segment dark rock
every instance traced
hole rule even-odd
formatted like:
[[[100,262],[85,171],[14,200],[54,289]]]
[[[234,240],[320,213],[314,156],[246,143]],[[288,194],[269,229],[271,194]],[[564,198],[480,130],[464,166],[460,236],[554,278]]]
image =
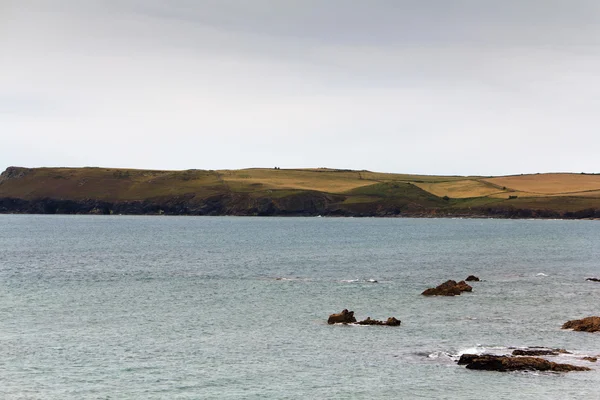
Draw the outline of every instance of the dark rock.
[[[487,355],[480,355],[466,354],[461,357],[458,363],[462,365],[466,365],[466,369],[479,370],[483,370],[504,372],[511,371],[549,371],[558,372],[581,371],[588,371],[590,368],[566,364],[558,364],[541,358],[533,357],[519,357],[509,356]]]
[[[582,360],[585,360],[591,362],[595,362],[597,361],[597,357],[593,357],[587,356],[589,357],[583,357]]]
[[[560,354],[557,351],[549,349],[517,349],[512,352],[512,355],[517,356],[545,356],[550,355],[554,356]]]
[[[596,316],[592,316],[578,320],[572,320],[567,322],[563,324],[562,329],[572,329],[576,331],[595,332],[600,331],[600,317]]]
[[[461,281],[457,283],[456,287],[462,292],[470,292],[472,291],[472,287],[464,281]]]
[[[587,278],[586,281],[600,282],[600,278]]]
[[[327,323],[329,324],[344,323],[342,324],[354,323],[356,322],[356,318],[354,317],[354,313],[353,311],[349,311],[345,308],[341,313],[335,314],[331,314],[328,319]]]
[[[482,355],[474,354],[462,354],[460,358],[457,363],[460,365],[465,365],[470,363],[476,358],[480,357]]]
[[[473,275],[469,275],[466,279],[467,282],[474,281],[479,281],[481,280],[477,277]]]
[[[371,317],[367,317],[365,320],[357,322],[358,325],[374,325],[395,326],[399,326],[401,323],[401,321],[393,317],[389,317],[386,321],[375,320],[370,318]]]
[[[430,288],[421,293],[422,295],[429,296],[436,295],[451,296],[460,295],[461,292],[468,291],[468,292],[472,291],[472,287],[464,281],[457,282],[453,280],[449,280],[434,288]]]

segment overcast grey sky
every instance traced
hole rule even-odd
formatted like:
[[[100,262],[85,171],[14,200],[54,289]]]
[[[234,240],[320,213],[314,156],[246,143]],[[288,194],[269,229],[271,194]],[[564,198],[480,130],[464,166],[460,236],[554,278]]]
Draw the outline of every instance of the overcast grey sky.
[[[600,0],[583,0],[164,0],[0,0],[0,170],[10,166],[99,166],[167,169],[214,169],[256,167],[326,167],[429,174],[491,175],[556,171],[600,173]]]

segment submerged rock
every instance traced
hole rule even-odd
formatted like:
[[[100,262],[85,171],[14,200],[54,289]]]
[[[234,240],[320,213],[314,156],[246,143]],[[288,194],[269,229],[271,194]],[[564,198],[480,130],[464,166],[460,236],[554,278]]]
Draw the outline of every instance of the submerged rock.
[[[514,371],[549,371],[558,372],[581,371],[589,371],[590,368],[566,364],[555,363],[541,358],[525,356],[526,357],[514,356],[510,356],[463,354],[458,362],[459,365],[466,365],[466,369],[479,370],[483,370],[503,372]]]
[[[512,352],[512,355],[517,356],[545,356],[550,355],[554,356],[559,354],[559,352],[551,349],[517,349]]]
[[[376,325],[395,326],[399,326],[402,322],[394,317],[390,317],[385,321],[376,320],[372,319],[368,316],[365,320],[357,322],[358,325]]]
[[[583,357],[582,360],[585,360],[591,362],[597,362],[597,357],[593,357],[589,356],[587,357]]]
[[[481,280],[477,277],[473,275],[469,275],[466,279],[467,282],[474,281],[479,281]]]
[[[354,323],[356,322],[356,318],[354,316],[354,312],[352,311],[348,311],[347,309],[343,309],[341,313],[335,314],[331,314],[328,319],[327,323],[329,324],[344,323],[342,324]]]
[[[421,293],[422,295],[429,296],[435,295],[450,296],[460,295],[461,293],[466,291],[471,292],[473,288],[464,281],[457,282],[453,280],[449,280],[434,288],[430,288]]]
[[[600,317],[596,316],[592,316],[578,320],[572,320],[567,322],[563,324],[562,329],[572,329],[576,331],[595,332],[600,331]]]

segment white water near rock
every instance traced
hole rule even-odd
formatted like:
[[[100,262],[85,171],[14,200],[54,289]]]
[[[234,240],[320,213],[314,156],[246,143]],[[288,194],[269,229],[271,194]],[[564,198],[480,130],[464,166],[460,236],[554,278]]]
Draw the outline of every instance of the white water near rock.
[[[43,399],[356,398],[541,399],[596,398],[600,380],[600,366],[581,358],[600,354],[600,335],[559,329],[565,321],[599,314],[600,285],[585,278],[598,275],[600,255],[600,223],[596,221],[534,221],[441,219],[173,217],[0,215],[0,399]],[[593,371],[561,374],[472,372],[455,363],[462,353],[510,354],[514,349],[537,347],[570,351],[547,359],[592,367]],[[396,317],[403,322],[399,327],[326,325],[328,315],[346,308],[355,312],[356,319]],[[452,297],[424,297],[420,293],[449,279],[462,280],[472,273],[483,280],[472,284],[474,292]]]

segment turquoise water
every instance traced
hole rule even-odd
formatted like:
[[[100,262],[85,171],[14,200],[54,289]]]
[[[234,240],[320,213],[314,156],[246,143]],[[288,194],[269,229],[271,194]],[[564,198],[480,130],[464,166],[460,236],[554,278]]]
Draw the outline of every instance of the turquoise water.
[[[600,314],[600,284],[585,281],[585,277],[600,276],[600,221],[306,218],[67,216],[0,215],[0,399],[162,399],[295,398],[530,399],[600,398],[600,366],[578,359],[583,355],[600,355],[600,335],[560,330],[563,321]],[[564,374],[479,372],[467,370],[452,360],[463,351],[508,353],[510,347],[541,346],[565,348],[575,354],[556,357],[552,360],[590,366],[594,371]],[[485,281],[473,284],[474,292],[453,298],[426,298],[419,293],[448,279],[464,279],[473,273]],[[354,310],[358,318],[401,318],[401,327],[327,326],[327,316],[344,308]]]

